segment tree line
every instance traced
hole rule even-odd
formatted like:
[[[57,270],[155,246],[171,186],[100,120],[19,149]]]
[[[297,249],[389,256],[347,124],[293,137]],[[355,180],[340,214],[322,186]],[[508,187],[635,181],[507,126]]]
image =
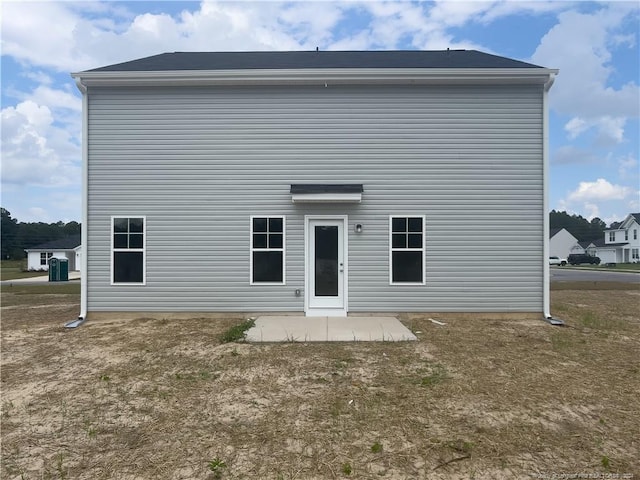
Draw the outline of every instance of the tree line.
[[[32,222],[19,222],[11,217],[10,212],[1,207],[1,254],[3,259],[21,259],[25,257],[25,249],[31,248],[40,244],[75,234],[81,234],[81,225],[77,222],[73,221],[66,223],[59,221],[54,223]],[[564,228],[581,241],[591,241],[603,238],[603,233],[607,226],[605,222],[597,217],[590,221],[579,215],[571,215],[564,211],[551,210],[549,220],[551,229]],[[612,228],[617,227],[613,223]]]
[[[21,222],[11,217],[11,213],[4,208],[0,207],[1,219],[0,232],[1,236],[0,240],[1,254],[1,259],[22,259],[26,257],[25,249],[31,248],[40,244],[81,233],[81,226],[78,222],[74,221],[66,223],[59,221],[55,223],[33,222]]]
[[[573,214],[572,216],[565,211],[559,212],[552,209],[549,219],[550,229],[559,229],[564,228],[580,241],[592,241],[602,239],[604,231],[607,227],[606,223],[597,216],[590,221],[579,215]],[[610,228],[616,228],[617,224],[612,224]]]

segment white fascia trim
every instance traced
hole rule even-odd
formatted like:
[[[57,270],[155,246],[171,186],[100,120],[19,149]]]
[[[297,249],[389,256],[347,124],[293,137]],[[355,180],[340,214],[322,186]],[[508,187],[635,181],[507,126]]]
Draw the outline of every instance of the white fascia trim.
[[[326,86],[340,84],[464,84],[475,83],[500,84],[519,83],[547,85],[558,70],[542,68],[521,68],[513,69],[471,68],[442,69],[422,68],[390,69],[284,69],[206,70],[136,71],[73,72],[71,76],[84,86],[212,85],[263,85],[267,84],[280,85],[313,84]]]
[[[317,193],[313,194],[292,194],[292,203],[361,203],[362,195],[361,193]]]

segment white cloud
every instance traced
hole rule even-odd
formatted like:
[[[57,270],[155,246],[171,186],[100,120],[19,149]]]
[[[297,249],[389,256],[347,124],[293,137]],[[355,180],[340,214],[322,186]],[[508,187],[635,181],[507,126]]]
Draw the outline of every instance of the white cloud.
[[[46,73],[42,71],[27,71],[22,74],[24,77],[34,81],[37,83],[45,85],[50,85],[53,81],[52,77]]]
[[[82,56],[80,51],[73,52],[73,41],[76,27],[80,18],[70,10],[64,3],[42,2],[35,4],[31,2],[3,2],[1,26],[2,30],[2,55],[9,55],[24,63],[66,70],[84,64],[85,66],[91,62],[90,57]]]
[[[573,140],[595,127],[596,135],[593,143],[599,146],[611,146],[619,144],[624,141],[624,129],[627,119],[618,117],[615,118],[608,115],[604,115],[597,118],[588,120],[578,117],[573,117],[570,121],[565,124],[564,128],[568,135],[569,139]]]
[[[564,128],[567,132],[570,139],[574,139],[577,137],[589,128],[589,124],[584,119],[577,117],[573,117],[570,121],[565,124]]]
[[[571,10],[558,14],[558,22],[542,39],[532,58],[534,63],[553,68],[559,68],[560,72],[550,94],[552,108],[562,114],[571,115],[572,119],[564,127],[572,139],[592,128],[597,128],[599,143],[620,143],[623,139],[626,119],[637,117],[640,94],[638,83],[629,82],[617,88],[610,86],[608,82],[616,72],[612,64],[612,47],[629,45],[625,35],[626,43],[621,41],[619,31],[630,16],[637,15],[637,5],[613,2],[591,13],[582,13]]]
[[[77,164],[81,158],[80,148],[72,142],[69,133],[53,124],[53,117],[49,108],[28,100],[13,107],[7,107],[1,111],[2,137],[2,178],[4,183],[56,186],[73,184],[79,181],[80,170]]]
[[[621,178],[638,178],[639,174],[638,169],[638,160],[631,154],[626,155],[628,156],[623,157],[618,160],[618,173]]]
[[[599,216],[600,214],[598,205],[591,203],[588,202],[584,204],[584,208],[586,209],[587,213],[585,217],[586,219],[590,221],[594,218]]]
[[[35,3],[14,1],[2,3],[2,54],[13,57],[23,68],[25,77],[40,84],[33,91],[16,93],[19,104],[2,110],[3,180],[51,185],[70,179],[74,186],[79,183],[79,141],[81,100],[71,81],[62,88],[53,73],[78,71],[169,51],[279,50],[320,49],[389,49],[410,47],[424,49],[466,48],[494,52],[467,36],[465,26],[473,24],[488,28],[495,19],[516,15],[538,15],[545,12],[559,12],[557,24],[546,33],[529,62],[562,69],[551,91],[551,108],[565,117],[564,131],[570,140],[581,140],[584,147],[566,145],[553,151],[553,164],[598,164],[604,162],[621,175],[617,183],[631,184],[624,176],[633,175],[638,166],[635,157],[614,162],[616,146],[625,143],[630,118],[638,117],[639,90],[636,76],[624,84],[613,65],[615,53],[636,46],[636,29],[637,3],[613,2],[581,8],[571,2],[521,1],[355,2],[184,2],[180,14],[162,14],[163,2],[154,3],[154,13],[134,14],[122,2],[45,2]],[[632,189],[600,179],[594,182],[583,182],[560,202],[567,207],[581,207],[586,212],[602,211],[607,189],[611,197],[626,195],[625,200],[612,200],[625,207]],[[46,208],[48,202],[31,203],[29,208]],[[5,93],[13,94],[16,87],[6,84]],[[591,147],[613,147],[602,152]]]
[[[39,105],[45,105],[51,109],[65,109],[73,111],[76,114],[82,111],[82,101],[80,96],[74,92],[73,93],[66,91],[49,87],[45,85],[39,85],[32,93],[18,92],[14,92],[14,95],[23,100],[28,100]]]
[[[580,201],[589,202],[593,201],[622,200],[626,198],[632,193],[632,189],[630,187],[612,184],[604,178],[599,178],[594,182],[580,182],[578,188],[568,195],[568,201]]]

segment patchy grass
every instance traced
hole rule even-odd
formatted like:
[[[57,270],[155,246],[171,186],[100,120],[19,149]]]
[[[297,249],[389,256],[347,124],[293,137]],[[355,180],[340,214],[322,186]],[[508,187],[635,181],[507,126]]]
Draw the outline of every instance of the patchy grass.
[[[614,266],[603,263],[599,265],[577,265],[573,266],[569,265],[566,267],[569,268],[587,270],[616,271],[629,271],[636,272],[640,271],[640,263],[618,263]]]
[[[29,278],[39,276],[48,275],[47,271],[27,271],[27,260],[0,260],[0,281],[24,278]]]
[[[223,343],[240,342],[245,340],[246,336],[246,332],[255,325],[255,320],[251,319],[247,319],[241,323],[234,325],[225,331],[221,336],[221,342]]]
[[[2,291],[2,400],[0,415],[2,432],[0,477],[11,479],[94,479],[253,478],[282,479],[528,478],[546,474],[640,474],[638,432],[640,428],[639,293],[636,285],[594,290],[585,284],[552,291],[552,312],[567,322],[567,328],[553,327],[542,321],[478,321],[447,319],[447,326],[432,325],[427,315],[403,315],[403,320],[418,333],[419,341],[403,343],[277,344],[221,343],[225,333],[243,331],[241,318],[176,320],[141,318],[133,321],[88,322],[78,329],[66,330],[61,325],[78,314],[78,294],[65,285],[28,286]]]

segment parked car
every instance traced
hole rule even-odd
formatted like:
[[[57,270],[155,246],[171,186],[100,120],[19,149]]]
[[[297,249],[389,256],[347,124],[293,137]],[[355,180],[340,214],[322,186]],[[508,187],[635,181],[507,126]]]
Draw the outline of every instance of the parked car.
[[[572,265],[579,265],[585,263],[599,265],[601,261],[599,257],[586,254],[570,254],[567,260]]]
[[[567,260],[556,256],[550,256],[549,259],[549,265],[564,266],[567,264]]]

